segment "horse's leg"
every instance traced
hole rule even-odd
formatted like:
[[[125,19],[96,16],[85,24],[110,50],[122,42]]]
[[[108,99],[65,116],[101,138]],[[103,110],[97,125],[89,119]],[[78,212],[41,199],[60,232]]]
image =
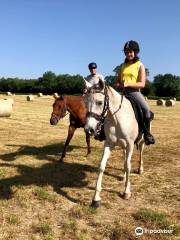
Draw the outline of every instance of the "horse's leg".
[[[124,173],[123,177],[123,181],[125,184],[126,174],[126,148],[123,149],[124,161],[124,166],[123,173]]]
[[[76,127],[72,125],[69,125],[68,132],[68,134],[64,147],[60,160],[61,161],[63,161],[63,159],[66,155],[67,146],[68,146],[73,136],[76,129]]]
[[[87,155],[91,153],[90,142],[90,135],[89,134],[85,132],[86,136],[86,141],[88,149],[87,154]]]
[[[124,199],[129,199],[131,196],[130,185],[129,176],[130,178],[131,164],[131,159],[133,151],[134,145],[133,141],[132,143],[128,143],[126,149],[125,164],[125,172],[126,170],[125,179],[125,184]]]
[[[109,148],[111,147],[106,145],[105,144],[104,149],[100,165],[99,169],[99,173],[98,178],[96,183],[96,187],[94,197],[92,202],[92,206],[97,208],[98,207],[99,207],[101,203],[101,199],[100,194],[102,188],[101,187],[102,183],[102,179],[103,175],[106,165],[108,159],[110,155],[111,149]]]
[[[138,173],[141,174],[143,173],[143,155],[144,145],[144,141],[142,140],[139,144],[139,155],[140,153],[139,166]]]

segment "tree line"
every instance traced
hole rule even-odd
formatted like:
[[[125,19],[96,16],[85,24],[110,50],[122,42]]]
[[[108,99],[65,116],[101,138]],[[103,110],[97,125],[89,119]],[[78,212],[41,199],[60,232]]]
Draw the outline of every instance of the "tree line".
[[[56,92],[60,94],[82,94],[84,83],[83,76],[79,75],[73,75],[65,74],[57,75],[50,71],[46,71],[43,76],[36,79],[32,79],[26,80],[28,79],[10,78],[0,78],[0,92],[5,92],[9,91],[13,93],[36,93],[41,92],[44,94],[52,94]],[[168,73],[163,75],[159,74],[155,76],[153,81],[146,80],[146,85],[144,89],[142,89],[142,93],[146,96],[157,97],[175,97],[180,99],[180,76],[176,76]],[[111,75],[104,78],[109,85],[114,87],[114,84],[117,78],[115,73],[115,77]]]

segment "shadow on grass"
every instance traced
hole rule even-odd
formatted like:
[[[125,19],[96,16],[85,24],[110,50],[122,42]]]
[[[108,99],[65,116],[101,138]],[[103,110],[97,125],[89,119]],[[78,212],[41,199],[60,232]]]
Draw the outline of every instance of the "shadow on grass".
[[[28,186],[30,185],[43,186],[51,185],[56,193],[61,194],[69,200],[73,202],[79,202],[79,200],[74,198],[67,193],[63,188],[88,188],[88,183],[86,180],[86,172],[98,172],[98,165],[97,167],[86,164],[81,163],[69,162],[60,162],[56,160],[54,156],[59,155],[63,148],[65,144],[53,144],[48,146],[39,147],[24,145],[8,145],[10,146],[19,147],[19,149],[12,153],[4,154],[0,155],[0,159],[6,162],[0,164],[0,167],[9,167],[16,168],[19,175],[3,179],[0,179],[0,199],[11,199],[13,196],[12,186]],[[34,167],[26,165],[20,164],[11,164],[10,162],[15,160],[19,156],[24,156],[22,155],[33,156],[38,160],[47,160],[51,162],[45,164],[40,167]],[[68,151],[72,151],[73,149],[78,148],[79,150],[79,146],[71,145],[68,147]],[[117,179],[118,177],[106,171],[104,174],[113,177]]]
[[[97,168],[86,164],[61,162],[53,161],[55,162],[47,163],[40,167],[32,167],[25,165],[13,165],[5,163],[0,164],[0,167],[12,167],[17,168],[17,171],[20,175],[7,178],[0,180],[0,199],[9,199],[13,197],[12,186],[25,186],[34,185],[42,187],[44,186],[51,185],[55,192],[62,195],[72,202],[79,202],[78,200],[68,195],[68,193],[62,188],[82,188],[88,185],[88,183],[85,179],[86,175],[86,172],[96,172]]]
[[[57,155],[60,157],[64,147],[64,143],[60,143],[56,144],[53,144],[40,147],[35,146],[23,145],[14,145],[16,144],[7,145],[5,146],[15,147],[19,147],[19,149],[17,151],[5,154],[0,155],[0,159],[4,161],[14,161],[19,156],[26,155],[30,156],[34,156],[39,160],[46,160],[53,161],[53,158],[49,156],[52,155]],[[73,145],[69,145],[67,149],[67,153],[73,150],[73,149],[80,148],[79,146]]]

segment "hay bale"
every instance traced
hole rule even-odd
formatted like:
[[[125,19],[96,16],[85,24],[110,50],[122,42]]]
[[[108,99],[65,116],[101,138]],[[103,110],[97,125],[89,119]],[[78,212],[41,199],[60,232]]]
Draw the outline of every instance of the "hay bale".
[[[8,96],[12,96],[12,93],[11,92],[7,92],[6,95]]]
[[[58,98],[59,97],[58,93],[54,93],[53,96],[54,98]]]
[[[3,100],[9,101],[12,105],[13,107],[14,103],[14,99],[10,98],[6,98]]]
[[[174,106],[175,105],[175,101],[171,99],[170,100],[166,100],[166,102],[165,104],[168,108],[170,106]]]
[[[156,102],[157,105],[160,106],[164,106],[165,104],[165,100],[161,99],[158,99]]]
[[[12,112],[12,103],[9,101],[3,99],[1,100],[0,101],[0,117],[10,117]]]
[[[28,100],[26,101],[34,101],[34,96],[32,95],[28,95],[26,99]]]
[[[38,97],[42,97],[44,95],[42,93],[38,93]]]

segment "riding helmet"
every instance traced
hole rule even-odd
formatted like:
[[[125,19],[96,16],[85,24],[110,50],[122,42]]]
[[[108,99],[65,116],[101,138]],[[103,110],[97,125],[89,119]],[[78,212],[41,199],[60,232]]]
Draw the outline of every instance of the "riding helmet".
[[[95,62],[91,62],[90,64],[89,62],[88,68],[90,69],[94,69],[95,68],[96,69],[97,68],[97,64]]]
[[[137,54],[138,54],[140,50],[139,45],[136,41],[131,40],[127,42],[126,42],[124,46],[124,52],[127,50],[131,50],[135,52]]]

